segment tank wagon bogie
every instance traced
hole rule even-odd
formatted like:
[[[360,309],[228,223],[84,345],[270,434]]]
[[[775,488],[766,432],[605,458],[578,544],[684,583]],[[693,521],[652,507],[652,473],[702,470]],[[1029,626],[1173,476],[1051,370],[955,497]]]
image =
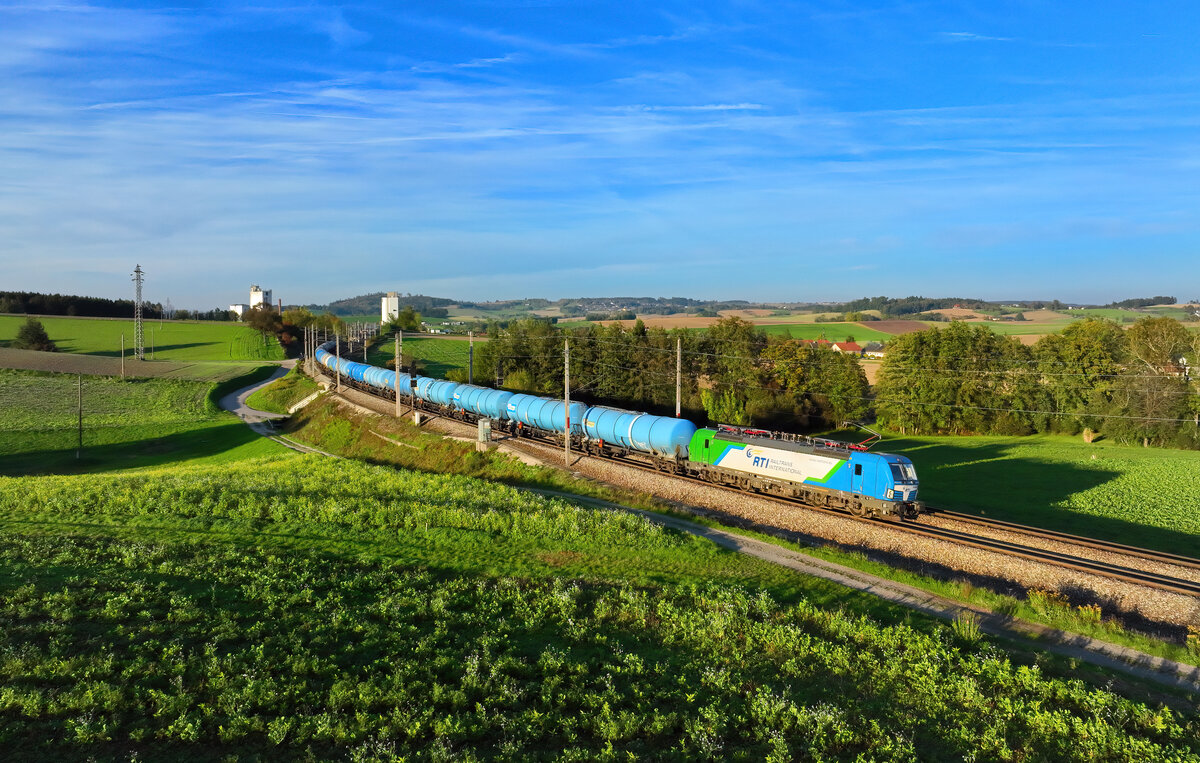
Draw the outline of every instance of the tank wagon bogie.
[[[602,406],[591,406],[543,397],[399,373],[399,393],[414,406],[471,423],[488,417],[496,428],[519,437],[526,434],[558,438],[569,437],[574,447],[583,452],[604,457],[633,458],[662,471],[700,478],[713,483],[800,500],[811,505],[848,510],[858,516],[916,517],[924,508],[917,498],[918,478],[910,460],[900,455],[867,452],[866,447],[781,433],[726,426],[699,429],[686,419],[665,417]],[[339,372],[351,386],[394,399],[398,372],[334,357],[331,341],[316,349],[317,362]]]

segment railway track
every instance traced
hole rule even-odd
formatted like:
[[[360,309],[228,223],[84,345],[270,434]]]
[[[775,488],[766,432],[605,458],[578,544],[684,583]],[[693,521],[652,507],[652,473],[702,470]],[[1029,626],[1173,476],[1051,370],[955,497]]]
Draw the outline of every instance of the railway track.
[[[1160,552],[1122,544],[1057,531],[1038,528],[1000,520],[982,518],[974,515],[935,508],[927,508],[928,514],[994,530],[1026,535],[1045,540],[1056,541],[1105,552],[1143,559],[1147,561],[1193,569],[1200,570],[1200,559],[1164,552]]]
[[[885,526],[918,536],[947,541],[962,545],[1178,594],[1200,596],[1200,583],[1194,581],[1072,555],[944,527],[867,517],[857,517],[845,511],[816,506],[793,499],[764,493],[750,492],[755,497],[843,518]],[[930,511],[932,515],[992,530],[1019,534],[1035,539],[1063,543],[1166,565],[1200,570],[1200,559],[1171,554],[998,520],[985,519],[971,515],[938,509]],[[649,463],[626,457],[603,456],[606,460],[632,468],[639,469],[713,488],[745,495],[747,491],[697,478],[666,471]],[[511,441],[561,448],[561,438],[524,435]],[[355,390],[383,400],[392,401],[372,390],[355,386]]]
[[[754,492],[756,497],[841,517],[884,526],[915,535],[953,542],[957,544],[1004,554],[1064,568],[1185,595],[1200,596],[1200,583],[1189,580],[1099,561],[947,528],[871,517],[856,517],[848,512],[810,505],[793,499]],[[938,515],[993,529],[1019,533],[1035,538],[1066,543],[1155,562],[1200,570],[1200,560],[1072,535],[1002,521],[986,520],[953,512],[938,512]],[[669,476],[724,490],[743,492],[739,489],[685,476]],[[627,459],[613,458],[617,463],[663,474],[661,470]]]

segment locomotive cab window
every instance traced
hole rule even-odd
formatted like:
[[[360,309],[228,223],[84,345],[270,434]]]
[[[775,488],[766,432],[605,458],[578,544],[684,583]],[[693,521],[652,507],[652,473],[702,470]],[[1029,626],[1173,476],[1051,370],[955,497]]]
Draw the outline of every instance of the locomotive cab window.
[[[890,467],[894,481],[898,483],[905,482],[916,482],[916,476],[914,468],[910,464],[896,463],[891,463]]]
[[[857,477],[862,475],[862,465],[860,464],[856,464],[855,467],[854,473]]]

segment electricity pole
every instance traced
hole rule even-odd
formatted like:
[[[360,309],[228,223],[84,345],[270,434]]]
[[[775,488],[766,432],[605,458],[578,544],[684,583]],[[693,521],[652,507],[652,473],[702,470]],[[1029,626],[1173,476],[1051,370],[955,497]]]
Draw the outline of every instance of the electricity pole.
[[[681,337],[677,337],[677,367],[675,393],[676,398],[675,415],[679,419],[681,411]]]
[[[565,464],[570,467],[570,438],[571,434],[569,380],[569,339],[564,339],[564,390],[565,412],[564,453]]]
[[[395,414],[398,420],[401,416],[400,385],[400,345],[399,330],[397,330],[394,345],[394,372],[395,402]]]
[[[125,378],[125,364],[124,351],[125,347],[124,342],[124,335],[122,332],[121,337],[121,347],[120,356],[121,362],[120,366],[121,370],[121,379],[124,380]]]
[[[468,372],[468,384],[473,384],[473,331],[468,331],[469,343]]]
[[[335,348],[335,359],[336,357],[335,368],[336,390],[339,394],[341,392],[340,369],[340,335],[335,334],[335,339],[336,343]]]
[[[80,372],[77,377],[77,392],[78,436],[76,456],[77,460],[81,458],[81,454],[83,442],[82,434],[83,430],[82,423],[82,375]]]

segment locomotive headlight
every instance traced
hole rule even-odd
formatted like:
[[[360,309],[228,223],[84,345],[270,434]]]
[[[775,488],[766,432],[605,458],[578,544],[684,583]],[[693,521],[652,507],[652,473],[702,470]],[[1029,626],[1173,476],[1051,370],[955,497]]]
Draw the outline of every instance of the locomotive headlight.
[[[894,490],[889,488],[886,492],[886,497],[891,500],[894,496]]]

